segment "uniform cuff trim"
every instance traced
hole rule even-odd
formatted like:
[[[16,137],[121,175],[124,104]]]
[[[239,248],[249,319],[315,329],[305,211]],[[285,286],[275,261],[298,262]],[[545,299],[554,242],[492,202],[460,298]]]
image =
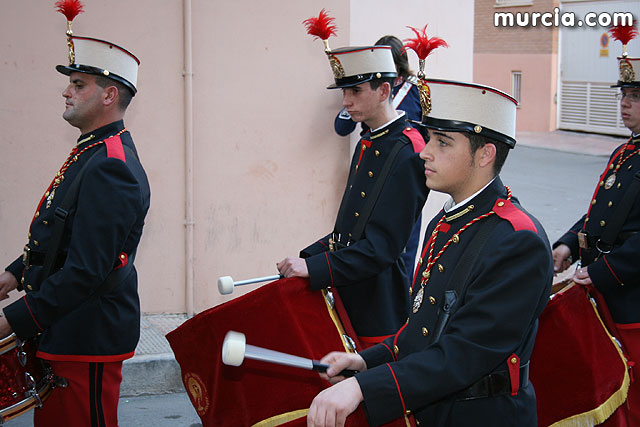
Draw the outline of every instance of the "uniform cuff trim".
[[[393,358],[394,356],[394,354],[392,350],[386,343],[382,342],[380,344],[386,348],[390,353],[392,356]]]
[[[386,364],[390,370],[394,380],[397,388],[398,394],[400,398],[402,406],[403,414],[406,413],[406,406],[402,395],[400,389],[397,379],[393,370],[389,363]]]
[[[43,329],[38,322],[31,309],[26,299],[26,296],[24,296],[23,299],[29,313],[35,324],[41,332]]]
[[[330,281],[332,287],[334,284],[333,276],[331,267],[327,252],[324,252],[327,263],[330,276]]]
[[[622,284],[622,282],[617,276],[608,262],[606,258],[606,256],[604,256],[602,257],[607,267],[613,276],[619,284]]]

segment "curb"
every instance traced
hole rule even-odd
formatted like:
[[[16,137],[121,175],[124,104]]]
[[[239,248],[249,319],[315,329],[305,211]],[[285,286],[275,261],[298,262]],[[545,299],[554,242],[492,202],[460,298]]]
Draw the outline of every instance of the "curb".
[[[122,369],[122,379],[120,397],[127,397],[151,394],[162,394],[180,392],[186,392],[182,382],[180,366],[175,359],[173,354],[157,354],[155,355],[143,355],[124,361]]]
[[[121,397],[129,397],[133,396],[185,392],[182,380],[180,367],[176,360],[169,344],[165,337],[167,333],[176,328],[186,320],[187,316],[183,314],[142,314],[140,328],[140,339],[135,351],[135,356],[123,362],[122,370]]]

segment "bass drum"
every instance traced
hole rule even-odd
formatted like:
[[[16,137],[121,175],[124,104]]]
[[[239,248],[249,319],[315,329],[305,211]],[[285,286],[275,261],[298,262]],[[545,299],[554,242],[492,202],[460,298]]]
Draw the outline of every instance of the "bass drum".
[[[42,402],[48,397],[53,387],[53,374],[43,361],[35,357],[35,343],[31,341],[23,342],[17,338],[14,333],[0,341],[0,424],[18,416],[34,408],[42,406]]]
[[[223,365],[221,351],[226,333],[230,330],[241,332],[252,345],[311,359],[319,359],[331,351],[353,352],[361,348],[336,290],[329,292],[311,291],[307,279],[289,278],[267,284],[253,291],[198,314],[166,336],[181,367],[184,385],[204,427],[237,426],[271,427],[275,426],[298,427],[306,426],[306,415],[314,396],[331,385],[315,372],[246,359],[240,367]],[[347,418],[346,427],[367,426],[366,413],[360,408]],[[397,426],[408,426],[406,417],[392,422]]]
[[[539,327],[531,362],[530,376],[536,392],[539,426],[594,426],[605,422],[609,425],[626,426],[624,408],[630,381],[630,377],[626,358],[615,335],[616,331],[603,298],[595,289],[589,289],[571,282],[568,286],[554,294],[539,319]]]

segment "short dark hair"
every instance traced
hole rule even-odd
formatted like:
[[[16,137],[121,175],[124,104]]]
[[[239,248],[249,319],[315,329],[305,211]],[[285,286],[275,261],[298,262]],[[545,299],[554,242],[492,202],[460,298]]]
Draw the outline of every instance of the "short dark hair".
[[[402,51],[404,47],[401,40],[392,35],[387,35],[380,38],[375,44],[379,46],[381,45],[390,46],[392,51],[393,59],[398,74],[404,81],[411,73],[409,66],[409,62],[407,53]]]
[[[390,88],[389,99],[390,101],[392,98],[392,90],[394,86],[395,78],[375,78],[369,81],[372,90],[377,90],[384,82],[389,83]]]
[[[470,144],[471,153],[473,156],[478,149],[489,143],[494,145],[496,148],[496,152],[495,161],[493,167],[494,176],[497,176],[500,172],[506,160],[509,150],[509,146],[505,143],[499,142],[481,135],[472,133],[465,133],[467,134]]]
[[[119,100],[118,104],[121,110],[125,111],[132,100],[133,94],[130,89],[123,84],[117,81],[102,75],[95,75],[96,79],[96,84],[103,88],[106,88],[110,86],[115,86],[118,90]]]

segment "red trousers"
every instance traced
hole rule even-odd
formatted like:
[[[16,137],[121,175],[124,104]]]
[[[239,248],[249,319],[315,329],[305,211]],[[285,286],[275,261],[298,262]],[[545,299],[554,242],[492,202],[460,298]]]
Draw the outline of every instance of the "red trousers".
[[[58,427],[63,425],[67,427],[118,427],[117,412],[122,374],[122,362],[73,362],[49,361],[55,375],[67,379],[68,387],[56,387],[45,401],[43,407],[34,410],[34,427]]]

